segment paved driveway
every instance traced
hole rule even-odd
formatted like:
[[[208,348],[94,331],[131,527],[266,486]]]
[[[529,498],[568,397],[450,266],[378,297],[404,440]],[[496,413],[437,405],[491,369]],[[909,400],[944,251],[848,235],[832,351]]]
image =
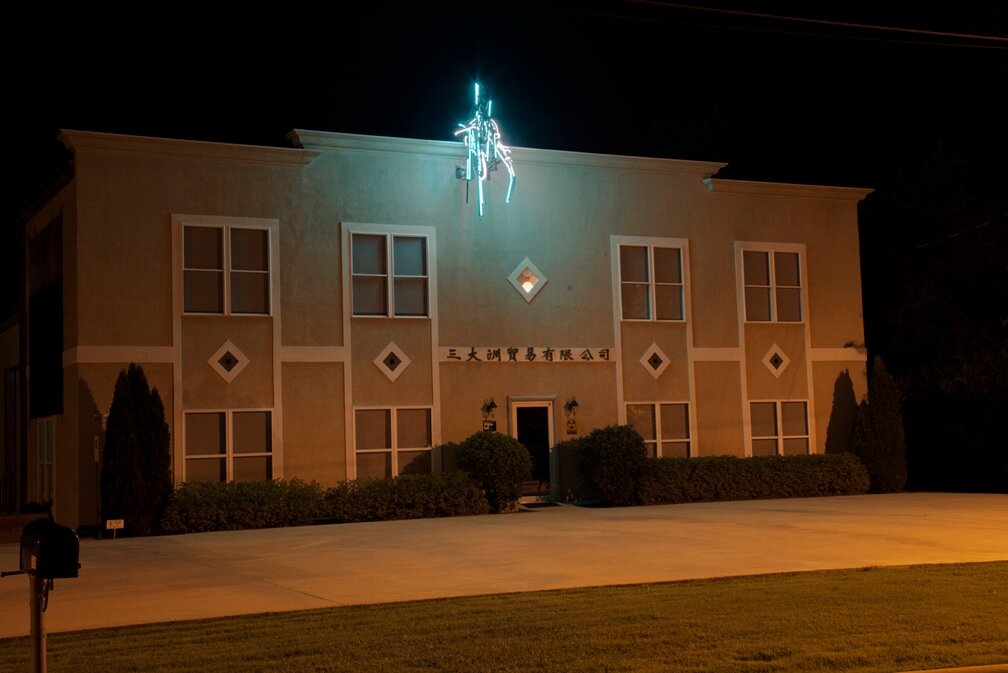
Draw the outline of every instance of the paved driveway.
[[[898,494],[892,495],[755,501],[606,509],[563,506],[516,514],[354,524],[112,540],[81,540],[81,578],[56,581],[46,617],[50,632],[141,623],[441,597],[849,567],[1008,560],[1008,495],[960,494]],[[0,579],[0,637],[28,634],[27,578],[17,576]],[[0,569],[17,568],[18,545],[0,545]]]

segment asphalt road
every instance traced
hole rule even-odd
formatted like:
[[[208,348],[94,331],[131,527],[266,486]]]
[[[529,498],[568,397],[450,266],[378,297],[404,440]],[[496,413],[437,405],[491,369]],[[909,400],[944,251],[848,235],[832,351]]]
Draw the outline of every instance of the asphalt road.
[[[305,527],[112,540],[82,539],[80,578],[56,580],[45,621],[50,632],[188,619],[443,597],[838,568],[1008,560],[1008,494],[904,494],[597,509],[562,506],[514,514]],[[0,638],[28,634],[28,579],[17,576],[0,579]],[[18,568],[18,544],[0,544],[0,569]]]

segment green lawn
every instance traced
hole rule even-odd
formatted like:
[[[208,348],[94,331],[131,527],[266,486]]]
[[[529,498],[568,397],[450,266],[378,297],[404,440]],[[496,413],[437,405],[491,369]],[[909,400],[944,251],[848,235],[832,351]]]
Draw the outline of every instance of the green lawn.
[[[49,637],[50,672],[181,671],[347,671],[403,673],[414,671],[502,672],[733,671],[758,672],[797,671],[887,671],[1008,662],[1008,562],[801,573],[714,580],[541,592],[342,608],[55,634]],[[23,638],[0,640],[0,671],[27,671],[28,641]]]

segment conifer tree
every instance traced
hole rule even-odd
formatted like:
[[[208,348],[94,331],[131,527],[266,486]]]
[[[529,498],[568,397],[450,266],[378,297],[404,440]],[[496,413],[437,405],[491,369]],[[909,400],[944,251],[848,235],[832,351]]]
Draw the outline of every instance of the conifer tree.
[[[163,403],[157,388],[151,389],[142,368],[130,363],[128,370],[121,371],[117,379],[106,427],[105,441],[101,464],[101,499],[103,519],[124,519],[127,531],[136,534],[148,534],[156,530],[160,515],[172,490],[171,474],[170,439]]]
[[[905,487],[907,479],[906,449],[899,388],[880,358],[873,360],[868,396],[859,406],[852,441],[852,449],[861,459],[868,470],[871,481],[871,490],[877,492],[898,492]]]

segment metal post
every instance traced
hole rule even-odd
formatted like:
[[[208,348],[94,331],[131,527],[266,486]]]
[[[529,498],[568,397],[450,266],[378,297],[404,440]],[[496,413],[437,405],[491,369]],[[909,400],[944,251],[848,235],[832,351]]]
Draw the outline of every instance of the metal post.
[[[46,657],[46,643],[47,637],[45,628],[44,617],[45,604],[48,592],[48,580],[40,578],[33,574],[29,574],[30,610],[30,631],[32,652],[31,657],[31,673],[46,673],[47,668]]]

